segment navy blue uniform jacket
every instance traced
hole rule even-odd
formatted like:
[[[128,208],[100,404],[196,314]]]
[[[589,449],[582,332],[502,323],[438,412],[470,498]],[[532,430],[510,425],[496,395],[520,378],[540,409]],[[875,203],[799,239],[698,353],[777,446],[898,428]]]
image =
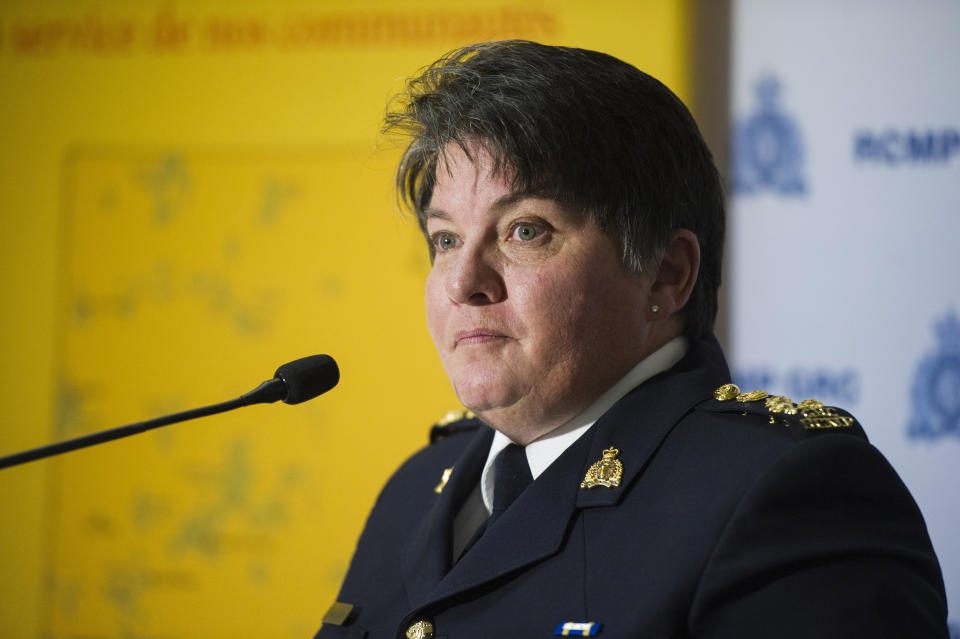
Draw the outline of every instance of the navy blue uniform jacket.
[[[676,367],[651,379],[624,397],[548,468],[455,564],[451,558],[452,522],[462,502],[477,485],[493,432],[477,420],[454,424],[447,435],[416,454],[397,471],[379,497],[362,534],[337,601],[354,605],[350,618],[338,625],[324,622],[317,637],[403,637],[408,626],[422,619],[432,623],[435,638],[550,637],[562,622],[598,622],[603,638],[814,638],[947,637],[945,596],[939,567],[917,505],[887,461],[867,441],[859,425],[824,429],[804,428],[797,417],[770,413],[762,402],[716,401],[711,392],[730,378],[719,344],[713,338],[699,341]],[[585,473],[609,446],[619,449],[624,474],[619,488],[580,489]],[[434,492],[445,469],[454,467],[442,492]]]

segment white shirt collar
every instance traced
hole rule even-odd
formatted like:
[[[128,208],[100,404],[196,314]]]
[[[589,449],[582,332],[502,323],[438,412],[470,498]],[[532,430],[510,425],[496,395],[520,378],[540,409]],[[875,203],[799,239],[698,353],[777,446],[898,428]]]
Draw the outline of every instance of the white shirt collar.
[[[681,360],[688,350],[687,340],[681,336],[673,339],[640,362],[585,410],[573,419],[526,446],[526,453],[533,480],[541,474],[573,443],[621,398],[648,379],[671,368]],[[488,512],[492,510],[494,485],[493,463],[498,453],[512,441],[505,435],[496,430],[481,477],[481,487],[483,502]]]

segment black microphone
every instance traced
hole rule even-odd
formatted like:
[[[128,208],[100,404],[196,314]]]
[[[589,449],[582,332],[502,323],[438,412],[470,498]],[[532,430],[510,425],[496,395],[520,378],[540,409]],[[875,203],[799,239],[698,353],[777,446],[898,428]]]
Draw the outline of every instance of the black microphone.
[[[335,361],[329,355],[314,355],[289,362],[279,367],[276,371],[273,378],[262,383],[255,389],[234,400],[181,412],[96,433],[6,456],[0,458],[0,469],[113,440],[159,427],[258,403],[271,403],[281,400],[288,404],[297,404],[311,399],[332,389],[339,382],[339,370]]]
[[[332,389],[339,382],[339,369],[333,358],[327,355],[313,355],[289,362],[278,367],[273,378],[264,382],[255,389],[239,398],[246,405],[258,403],[270,403],[281,400],[288,404],[297,404],[311,399]]]

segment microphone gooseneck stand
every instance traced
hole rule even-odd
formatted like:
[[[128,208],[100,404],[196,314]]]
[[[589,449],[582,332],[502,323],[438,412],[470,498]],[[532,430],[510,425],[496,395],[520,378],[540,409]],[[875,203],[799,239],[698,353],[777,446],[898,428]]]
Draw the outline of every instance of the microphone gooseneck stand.
[[[0,469],[13,466],[110,441],[167,425],[223,412],[258,403],[271,403],[281,400],[289,404],[296,404],[313,398],[333,388],[339,380],[339,370],[334,360],[326,355],[315,355],[290,362],[278,368],[273,378],[262,383],[255,389],[233,400],[184,411],[95,433],[5,456],[0,458]]]

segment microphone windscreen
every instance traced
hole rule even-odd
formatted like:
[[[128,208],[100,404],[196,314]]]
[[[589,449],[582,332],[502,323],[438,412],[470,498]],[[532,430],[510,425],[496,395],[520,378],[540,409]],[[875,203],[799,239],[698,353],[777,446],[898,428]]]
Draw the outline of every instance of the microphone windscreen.
[[[288,404],[297,404],[313,398],[333,388],[339,382],[339,369],[333,358],[327,355],[313,355],[290,362],[280,366],[275,373],[275,378],[280,378],[286,386],[287,394],[283,401]]]

